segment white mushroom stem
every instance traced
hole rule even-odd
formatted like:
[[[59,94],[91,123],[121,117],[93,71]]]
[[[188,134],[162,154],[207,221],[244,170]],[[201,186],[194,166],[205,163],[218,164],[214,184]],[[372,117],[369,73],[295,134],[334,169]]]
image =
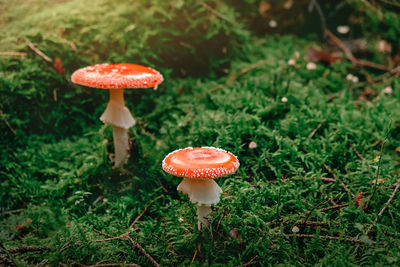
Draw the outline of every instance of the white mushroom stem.
[[[128,157],[130,150],[129,141],[128,130],[123,128],[119,127],[113,125],[113,139],[114,143],[115,155],[114,167],[118,167],[123,165],[126,161]]]
[[[203,226],[207,227],[210,225],[209,221],[207,217],[211,210],[211,204],[217,204],[220,200],[220,196],[222,192],[221,188],[218,185],[213,179],[204,178],[202,179],[188,178],[184,178],[182,182],[178,185],[177,190],[182,192],[188,194],[189,198],[193,203],[197,203],[198,227],[199,230],[202,230]]]
[[[210,212],[211,214],[211,205],[197,204],[197,208],[198,224],[198,229],[202,231],[203,227],[207,227],[210,225],[210,221],[208,220],[208,216]]]
[[[136,123],[130,112],[125,105],[124,100],[124,96],[123,89],[110,89],[110,100],[107,105],[106,109],[100,118],[100,120],[107,124],[113,125],[113,134],[115,153],[115,160],[114,167],[118,167],[125,163],[129,155],[129,149],[130,151],[129,142],[128,129]]]

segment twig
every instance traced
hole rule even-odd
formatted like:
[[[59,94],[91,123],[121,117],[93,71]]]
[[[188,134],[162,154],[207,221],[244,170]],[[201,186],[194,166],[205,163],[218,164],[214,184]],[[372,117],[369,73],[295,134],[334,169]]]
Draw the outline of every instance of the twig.
[[[45,259],[43,260],[39,263],[36,265],[34,266],[37,267],[41,267],[45,266],[49,263],[49,259]]]
[[[355,196],[346,185],[343,181],[339,179],[333,171],[328,165],[324,164],[325,169],[334,177],[345,190],[347,192],[354,198]]]
[[[389,82],[390,75],[391,76],[396,76],[395,78],[400,75],[400,66],[398,66],[390,71],[383,74],[374,78],[369,82],[360,82],[355,84],[350,87],[350,89],[355,89],[361,87],[363,87],[368,84],[372,83],[376,83],[380,82],[384,80],[387,82]]]
[[[239,78],[241,76],[247,73],[264,65],[270,62],[269,60],[261,60],[253,64],[246,68],[245,68],[238,72],[230,75],[227,79],[225,83],[221,85],[219,85],[210,89],[209,92],[214,92],[220,90],[229,85]],[[202,96],[206,93],[204,93],[200,95]]]
[[[319,123],[316,128],[312,131],[308,137],[308,139],[311,139],[315,134],[322,126],[322,123]]]
[[[380,172],[382,156],[383,152],[383,148],[386,141],[386,138],[385,141],[381,143],[381,146],[379,158],[378,167],[376,172],[376,176],[375,183],[371,196],[368,200],[369,201],[366,204],[367,209],[369,205],[371,201],[372,201],[378,187],[378,183],[379,173]]]
[[[196,258],[198,252],[197,249],[196,249],[192,258],[190,265],[191,266],[194,262]]]
[[[234,267],[243,267],[255,264],[257,263],[257,261],[253,261],[258,258],[258,255],[257,255],[255,256],[251,259],[250,260],[250,261],[244,264],[238,265]]]
[[[151,255],[147,253],[143,247],[137,242],[133,240],[131,236],[130,237],[131,232],[127,232],[119,236],[114,236],[107,234],[95,229],[93,229],[95,232],[101,235],[109,237],[110,238],[99,240],[95,240],[92,242],[104,242],[114,240],[124,240],[131,241],[132,243],[132,250],[135,250],[133,249],[138,248],[146,258],[150,259],[149,260],[153,265],[158,267],[159,265],[151,256]]]
[[[174,246],[171,244],[163,240],[158,236],[156,234],[152,233],[152,235],[162,242],[166,245],[168,246],[168,251],[173,254],[175,255],[179,255],[175,252]]]
[[[135,267],[140,267],[140,265],[132,263],[128,263],[130,264],[101,264],[89,265],[85,265],[85,267],[118,267],[122,266]]]
[[[92,242],[104,242],[114,240],[125,240],[123,239],[127,240],[125,239],[129,236],[130,232],[127,232],[123,234],[122,235],[108,238],[105,239],[95,240]]]
[[[344,52],[347,57],[353,64],[357,65],[357,60],[349,48],[337,37],[330,31],[328,30],[326,30],[326,33],[335,44]]]
[[[134,228],[133,227],[140,219],[152,204],[156,201],[165,196],[163,195],[165,194],[162,194],[160,195],[154,199],[149,202],[144,208],[141,212],[136,218],[130,225],[130,228]]]
[[[377,224],[376,223],[378,219],[388,207],[393,199],[397,191],[399,190],[400,186],[400,178],[399,178],[396,184],[396,186],[387,202],[386,202],[384,206],[378,214],[378,215],[375,219],[373,223],[373,224]],[[373,226],[372,224],[367,230],[365,234],[366,236],[369,233]]]
[[[8,121],[6,117],[5,118],[5,114],[1,111],[3,110],[0,110],[0,114],[3,120],[7,126],[14,135],[16,135],[16,131],[11,125]]]
[[[321,21],[321,25],[322,31],[324,34],[325,37],[326,33],[326,22],[325,17],[319,4],[317,1],[318,0],[311,0],[309,5],[308,8],[309,13],[312,12],[313,8],[315,7],[320,17]]]
[[[7,263],[7,262],[12,263],[16,266],[18,266],[17,261],[5,247],[1,241],[0,242],[0,251],[4,252],[6,256],[2,257],[2,259],[3,260]],[[1,253],[0,256],[2,256]]]
[[[17,210],[13,210],[5,211],[1,213],[0,214],[1,215],[6,215],[10,214],[19,213],[25,210],[23,209],[15,209]],[[1,109],[0,111],[1,113]]]
[[[94,206],[95,206],[101,201],[105,198],[103,197],[105,196],[101,195],[100,196],[96,198],[96,200],[91,204]]]
[[[354,238],[342,237],[337,237],[320,235],[318,238],[327,240],[340,241],[346,241],[346,242],[362,244],[365,243],[360,240]],[[289,237],[308,238],[316,238],[316,236],[315,235],[305,234],[287,234],[285,235]],[[372,241],[372,244],[376,244],[376,242]]]
[[[320,177],[320,180],[326,182],[336,182],[336,179],[324,177]]]
[[[400,3],[388,1],[389,0],[379,0],[382,2],[386,4],[395,6],[396,7],[400,8]]]
[[[34,44],[28,40],[28,45],[31,50],[41,57],[47,62],[52,64],[53,62],[53,60],[37,48],[36,48]]]
[[[25,52],[11,52],[7,51],[5,52],[0,52],[0,56],[25,56],[28,54]]]
[[[164,185],[163,185],[161,180],[158,176],[157,178],[158,182],[160,185],[162,189],[165,193],[168,193],[168,191]]]
[[[154,266],[158,267],[160,266],[154,259],[151,255],[147,253],[145,249],[137,242],[135,241],[128,235],[128,239],[132,242],[132,248],[133,250],[137,247],[142,253]]]
[[[41,251],[50,250],[51,248],[47,246],[20,246],[15,248],[7,249],[9,253],[23,253],[37,251]]]
[[[93,227],[93,231],[99,234],[100,235],[106,236],[107,237],[112,238],[115,237],[111,235],[106,233],[101,232],[101,231],[94,228]]]
[[[353,146],[351,146],[353,150],[357,156],[360,160],[363,160],[363,156],[361,154],[356,148],[354,144],[351,145]]]
[[[320,210],[324,212],[325,211],[331,210],[334,209],[341,209],[341,208],[349,206],[349,204],[340,204],[336,205],[320,209]]]
[[[210,6],[202,1],[199,1],[199,4],[203,6],[206,9],[217,17],[219,17],[219,18],[224,20],[234,25],[236,24],[236,22],[230,19],[216,10],[214,9]]]
[[[308,219],[314,210],[318,207],[324,204],[330,200],[326,200],[328,201],[324,201],[320,203],[317,203],[319,204],[313,206],[311,210],[306,213],[306,216],[303,222],[303,228],[304,228],[306,224]]]
[[[332,199],[330,199],[330,203],[332,203],[334,205],[339,205]],[[339,208],[339,211],[341,212],[344,210],[341,208]]]
[[[237,73],[234,74],[230,76],[227,80],[226,84],[230,84],[236,80],[241,76],[247,73],[264,65],[270,62],[271,61],[267,59],[265,60],[261,60],[253,64],[248,67],[243,69]]]
[[[358,59],[354,56],[350,49],[337,37],[330,31],[326,29],[326,33],[335,44],[344,52],[347,57],[354,65],[359,66],[363,66],[373,68],[384,71],[392,71],[391,69],[386,66],[372,62],[366,61],[367,60]]]
[[[295,224],[296,225],[301,225],[305,226],[303,225],[312,226],[328,226],[328,223],[327,222],[319,221],[306,221],[308,222],[302,221],[300,221]]]

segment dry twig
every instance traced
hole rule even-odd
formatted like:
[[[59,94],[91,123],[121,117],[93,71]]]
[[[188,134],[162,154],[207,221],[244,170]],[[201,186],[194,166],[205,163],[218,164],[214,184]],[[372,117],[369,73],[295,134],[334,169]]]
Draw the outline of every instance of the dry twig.
[[[250,261],[244,264],[238,265],[234,267],[243,267],[255,264],[257,263],[257,261],[253,261],[258,258],[258,255],[257,255],[255,256],[251,259],[250,260]]]
[[[7,126],[14,135],[16,134],[16,131],[11,125],[6,118],[3,112],[2,111],[1,109],[0,111],[0,115]]]
[[[190,266],[194,263],[195,259],[196,259],[197,253],[198,252],[197,249],[196,249],[193,256],[191,261]]]
[[[141,212],[136,218],[130,225],[130,228],[134,228],[133,227],[140,219],[152,204],[156,201],[165,196],[163,195],[165,194],[162,194],[160,195],[154,199],[149,202],[144,208]]]
[[[343,181],[338,178],[334,172],[328,165],[324,164],[325,169],[338,181],[339,181],[339,183],[345,190],[347,192],[354,198],[355,197],[354,192],[353,194]]]
[[[336,179],[324,177],[320,177],[320,180],[326,182],[336,182]]]
[[[9,253],[22,253],[38,251],[42,251],[51,250],[51,248],[47,246],[21,246],[19,247],[7,249]]]
[[[319,123],[316,128],[312,131],[308,137],[308,139],[311,139],[315,134],[322,126],[322,123]]]
[[[349,204],[339,204],[332,206],[320,209],[320,210],[324,212],[325,211],[331,210],[334,209],[341,209],[341,208],[349,206]]]
[[[135,241],[128,235],[128,239],[132,242],[132,249],[138,248],[142,253],[154,266],[158,267],[160,266],[154,259],[151,255],[147,253],[145,249],[137,242]]]
[[[386,202],[384,206],[378,214],[373,223],[374,224],[370,226],[365,233],[365,235],[369,235],[368,234],[372,228],[375,223],[376,225],[376,223],[378,219],[388,207],[393,199],[397,191],[399,190],[400,186],[400,178],[399,178],[396,184],[396,186],[387,202]]]
[[[28,40],[28,45],[31,50],[41,57],[47,62],[52,64],[53,62],[53,60],[36,47],[33,43]]]
[[[346,241],[346,242],[362,244],[365,243],[360,240],[353,238],[344,237],[340,237],[328,236],[321,235],[317,238],[328,240],[339,241]],[[305,234],[287,234],[285,235],[289,237],[308,238],[316,238],[316,236],[315,235]],[[377,242],[373,242],[374,245]]]
[[[28,54],[25,52],[11,52],[7,51],[5,52],[0,52],[0,56],[25,56]]]
[[[207,4],[202,1],[199,1],[200,5],[201,5],[211,13],[215,15],[215,16],[228,22],[234,25],[236,24],[236,22],[230,19],[219,12]]]
[[[141,252],[153,265],[158,267],[159,265],[149,253],[147,253],[145,249],[136,241],[135,242],[131,236],[130,237],[131,232],[127,232],[119,236],[114,236],[107,234],[95,229],[93,229],[95,232],[101,235],[108,237],[110,238],[105,239],[92,241],[95,242],[103,242],[115,240],[121,240],[130,241],[132,244],[132,250],[135,250],[133,249],[138,248]]]
[[[346,56],[354,65],[359,66],[369,67],[372,68],[388,72],[392,71],[389,67],[379,64],[361,59],[357,59],[353,54],[349,48],[336,36],[330,31],[326,29],[326,34],[329,36],[333,43],[334,43],[344,52]]]

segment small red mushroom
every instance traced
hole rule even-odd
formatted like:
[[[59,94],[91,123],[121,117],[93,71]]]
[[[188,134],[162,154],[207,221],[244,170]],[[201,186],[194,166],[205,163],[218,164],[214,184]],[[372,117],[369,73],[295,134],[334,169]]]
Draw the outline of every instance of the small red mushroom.
[[[113,134],[115,153],[115,158],[114,167],[118,167],[125,163],[129,154],[129,144],[128,129],[136,123],[130,112],[124,104],[124,97],[123,90],[129,88],[146,88],[157,87],[163,80],[162,75],[155,70],[144,66],[133,64],[97,64],[76,70],[72,75],[71,79],[74,83],[90,87],[105,89],[109,89],[110,95],[110,100],[104,113],[101,115],[100,120],[107,124],[113,125]]]
[[[207,217],[211,210],[211,204],[217,204],[220,200],[220,195],[223,191],[213,179],[225,176],[233,173],[239,168],[240,164],[236,156],[231,153],[219,148],[211,147],[197,147],[195,148],[189,147],[174,151],[167,155],[162,162],[162,166],[164,171],[173,175],[184,178],[182,182],[178,185],[177,190],[187,194],[192,202],[197,204],[198,226],[199,230],[210,225]]]

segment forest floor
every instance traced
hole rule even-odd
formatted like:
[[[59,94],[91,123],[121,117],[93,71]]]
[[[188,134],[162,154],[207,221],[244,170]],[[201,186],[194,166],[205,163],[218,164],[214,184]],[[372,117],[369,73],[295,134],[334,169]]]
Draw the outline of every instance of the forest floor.
[[[113,169],[111,161],[113,150],[111,128],[98,120],[107,103],[108,95],[105,91],[73,85],[69,80],[70,74],[80,66],[71,47],[57,52],[65,68],[53,67],[25,41],[14,43],[24,55],[1,56],[2,104],[2,132],[0,168],[0,264],[31,265],[91,265],[104,266],[137,264],[145,266],[154,265],[278,265],[396,265],[400,264],[400,155],[400,80],[397,72],[359,65],[341,50],[340,42],[336,42],[337,50],[343,52],[341,58],[334,62],[309,61],[310,47],[323,46],[312,39],[289,36],[250,36],[224,58],[221,69],[183,77],[174,74],[165,67],[160,68],[166,81],[155,90],[125,90],[125,101],[138,123],[130,129],[132,148],[128,163],[119,169]],[[230,151],[238,157],[241,165],[237,173],[216,180],[223,190],[220,202],[212,208],[210,228],[201,232],[197,229],[195,205],[175,188],[182,180],[165,173],[161,167],[162,160],[170,151],[189,146],[215,146]],[[33,47],[49,56],[56,50],[50,43],[30,32]],[[9,21],[10,31],[0,46],[2,50],[13,42],[12,31],[35,21],[32,16],[23,22]],[[16,102],[14,118],[9,104]],[[68,6],[69,2],[62,2],[57,5]],[[38,32],[47,30],[38,25]]]

